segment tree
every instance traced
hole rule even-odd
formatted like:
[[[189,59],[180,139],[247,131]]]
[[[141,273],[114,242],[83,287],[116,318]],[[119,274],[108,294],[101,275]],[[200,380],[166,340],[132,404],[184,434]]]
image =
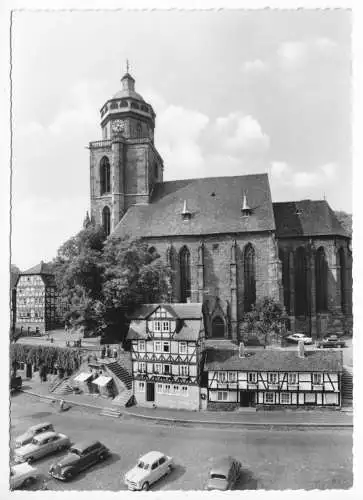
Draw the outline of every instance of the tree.
[[[350,237],[352,237],[352,214],[347,213],[343,211],[335,211],[335,214],[338,220]]]
[[[244,316],[247,323],[247,330],[249,333],[256,332],[263,337],[264,343],[264,348],[266,348],[271,334],[275,334],[280,337],[284,334],[286,317],[284,308],[282,304],[269,297],[264,297],[262,300],[258,301],[251,311]]]

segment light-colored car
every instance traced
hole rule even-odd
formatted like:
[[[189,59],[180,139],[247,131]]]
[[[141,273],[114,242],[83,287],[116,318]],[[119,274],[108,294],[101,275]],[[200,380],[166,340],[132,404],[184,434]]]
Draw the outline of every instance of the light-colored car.
[[[229,456],[214,459],[213,464],[210,469],[209,474],[208,480],[206,486],[206,490],[214,490],[225,491],[231,489],[235,486],[239,479],[241,475],[241,471],[242,467],[239,461]]]
[[[26,487],[37,479],[38,473],[36,469],[27,463],[20,463],[10,467],[10,489],[16,489],[22,487]]]
[[[54,428],[52,424],[48,422],[44,422],[32,426],[24,433],[16,438],[15,441],[15,447],[17,448],[25,445],[31,442],[36,435],[49,431],[54,431]]]
[[[35,460],[52,453],[68,448],[70,445],[70,440],[66,435],[54,432],[46,432],[35,436],[31,442],[19,448],[15,449],[14,456],[15,461],[19,463],[24,462],[30,463]]]
[[[299,341],[303,341],[305,343],[303,344],[309,345],[313,344],[313,342],[312,338],[305,335],[303,334],[295,333],[286,337],[286,341],[297,344]]]
[[[129,490],[148,490],[151,485],[162,477],[167,475],[172,471],[173,465],[173,458],[157,451],[151,451],[140,458],[137,463],[136,466],[126,473],[125,478],[125,483]]]

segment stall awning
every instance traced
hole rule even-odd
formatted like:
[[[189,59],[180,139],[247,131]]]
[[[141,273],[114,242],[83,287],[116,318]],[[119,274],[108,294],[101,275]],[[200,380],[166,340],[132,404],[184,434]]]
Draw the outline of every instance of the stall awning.
[[[88,380],[92,377],[92,373],[91,372],[85,373],[87,372],[82,372],[74,378],[74,381],[77,382],[84,382]]]
[[[93,381],[93,383],[101,387],[108,385],[112,380],[112,377],[107,377],[102,375]]]

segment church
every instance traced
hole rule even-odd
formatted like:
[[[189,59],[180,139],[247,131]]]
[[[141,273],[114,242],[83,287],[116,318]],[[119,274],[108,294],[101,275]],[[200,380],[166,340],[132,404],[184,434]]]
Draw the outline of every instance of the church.
[[[155,110],[135,90],[135,81],[128,71],[121,79],[122,88],[102,106],[99,114],[103,139],[89,143],[90,159],[90,200],[92,221],[103,226],[107,236],[140,238],[148,242],[151,252],[156,251],[173,270],[172,301],[180,303],[203,303],[206,337],[236,340],[243,340],[245,329],[244,316],[258,300],[268,295],[284,304],[288,318],[289,330],[318,338],[330,333],[352,333],[352,256],[350,236],[343,228],[326,200],[307,200],[273,203],[268,178],[266,173],[228,177],[201,178],[163,182],[164,163],[154,144]]]

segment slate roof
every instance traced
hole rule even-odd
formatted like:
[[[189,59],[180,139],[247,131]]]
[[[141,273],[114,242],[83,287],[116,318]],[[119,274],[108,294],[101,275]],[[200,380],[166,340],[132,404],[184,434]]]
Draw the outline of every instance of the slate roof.
[[[200,319],[202,316],[202,303],[164,303],[162,304],[144,304],[131,313],[129,315],[129,319],[145,319],[153,313],[157,308],[161,307],[169,312],[173,317],[181,319]]]
[[[275,218],[276,230],[276,235],[278,238],[285,237],[311,236],[338,236],[349,237],[349,235],[344,229],[338,220],[334,212],[325,200],[314,201],[310,200],[301,200],[303,201],[283,202],[273,203],[273,209]],[[296,213],[300,210],[300,214]]]
[[[155,187],[150,205],[134,205],[130,207],[115,229],[113,236],[124,237],[128,235],[134,237],[146,237],[194,235],[267,231],[274,230],[275,226],[269,183],[267,174],[258,174],[229,177],[220,177],[182,180],[159,183]],[[252,210],[252,214],[247,217],[242,217],[241,208],[244,194],[246,194],[248,204]],[[184,201],[192,215],[190,220],[186,221],[181,217]]]
[[[173,339],[180,341],[197,341],[203,328],[203,323],[201,319],[184,319],[181,324],[181,328],[174,334]],[[127,336],[127,340],[144,340],[148,339],[148,335],[146,331],[146,322],[145,318],[140,320],[134,320],[131,322]]]
[[[49,274],[53,274],[50,268],[49,264],[45,263],[42,260],[40,263],[27,270],[23,272],[21,272],[21,275],[30,275]]]
[[[249,371],[277,371],[304,372],[308,371],[321,372],[338,372],[342,371],[343,364],[342,359],[342,353],[335,351],[305,351],[305,358],[300,358],[297,351],[283,351],[265,350],[249,352],[244,358],[240,358],[238,352],[232,351],[208,350],[206,355],[205,370],[216,371],[228,370]]]

